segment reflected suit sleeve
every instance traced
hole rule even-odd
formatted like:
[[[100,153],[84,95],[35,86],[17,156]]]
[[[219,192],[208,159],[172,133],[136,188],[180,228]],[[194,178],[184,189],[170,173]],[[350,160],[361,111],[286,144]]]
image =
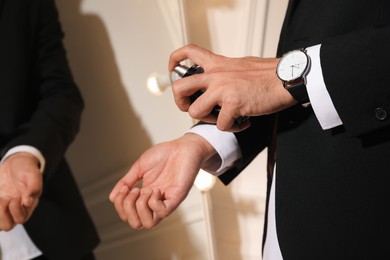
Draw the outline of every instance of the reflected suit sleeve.
[[[10,136],[8,143],[2,149],[3,154],[9,149],[18,145],[29,145],[37,148],[42,153],[46,160],[46,166],[45,173],[50,175],[63,158],[67,148],[74,139],[79,129],[81,113],[84,105],[81,95],[72,77],[66,56],[65,50],[62,42],[63,34],[56,8],[52,0],[37,0],[31,2],[31,10],[25,12],[21,11],[20,15],[29,15],[29,29],[23,28],[24,35],[18,36],[33,47],[19,50],[22,56],[28,64],[26,73],[28,90],[24,91],[29,95],[25,100],[25,104],[18,106],[21,112],[15,116],[18,122]],[[27,18],[18,17],[26,21]]]

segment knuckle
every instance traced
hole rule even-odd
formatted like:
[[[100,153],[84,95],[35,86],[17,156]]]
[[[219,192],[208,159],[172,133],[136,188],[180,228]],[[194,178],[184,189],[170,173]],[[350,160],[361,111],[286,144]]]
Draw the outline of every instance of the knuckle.
[[[191,43],[186,46],[186,47],[188,51],[192,51],[196,49],[197,49],[197,45],[196,45],[192,43]]]
[[[227,97],[226,98],[225,102],[224,102],[226,106],[234,108],[236,107],[240,107],[242,102],[241,103],[241,98],[237,97],[239,96],[232,95],[230,95]]]

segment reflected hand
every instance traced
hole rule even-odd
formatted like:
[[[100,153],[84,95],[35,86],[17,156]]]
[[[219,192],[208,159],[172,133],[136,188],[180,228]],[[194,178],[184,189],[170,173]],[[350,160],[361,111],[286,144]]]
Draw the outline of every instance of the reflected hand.
[[[114,203],[116,210],[123,221],[127,222],[133,229],[148,228],[153,228],[162,220],[173,212],[185,198],[190,190],[197,174],[203,163],[216,153],[210,144],[203,138],[195,134],[187,134],[175,140],[154,146],[141,155],[141,156],[133,165],[129,171],[116,185],[110,195],[110,201]],[[142,187],[139,188],[134,186],[142,179]]]
[[[37,205],[42,191],[42,174],[38,166],[38,160],[32,154],[21,152],[12,155],[0,164],[0,230],[9,231],[17,224],[23,224],[29,219]]]

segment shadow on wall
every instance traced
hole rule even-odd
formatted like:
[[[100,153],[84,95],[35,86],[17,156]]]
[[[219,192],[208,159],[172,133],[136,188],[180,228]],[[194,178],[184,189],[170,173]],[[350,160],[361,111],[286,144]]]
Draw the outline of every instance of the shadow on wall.
[[[129,165],[146,149],[152,145],[151,140],[133,110],[122,82],[108,34],[102,21],[97,15],[83,14],[80,11],[81,0],[56,0],[65,33],[65,42],[71,67],[76,81],[82,93],[86,106],[83,113],[81,130],[75,142],[68,153],[68,157],[75,172],[82,173],[77,179],[82,186],[100,177],[106,177],[107,173],[114,173],[124,167]]]

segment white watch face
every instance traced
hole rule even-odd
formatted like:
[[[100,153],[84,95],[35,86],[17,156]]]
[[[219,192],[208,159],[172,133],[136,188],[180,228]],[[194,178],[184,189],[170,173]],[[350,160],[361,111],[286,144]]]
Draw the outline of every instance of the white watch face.
[[[307,56],[306,53],[300,50],[296,50],[290,52],[283,56],[278,65],[277,70],[277,74],[281,80],[286,81],[292,81],[301,77],[304,72],[305,72],[308,65],[308,61],[309,61]]]

